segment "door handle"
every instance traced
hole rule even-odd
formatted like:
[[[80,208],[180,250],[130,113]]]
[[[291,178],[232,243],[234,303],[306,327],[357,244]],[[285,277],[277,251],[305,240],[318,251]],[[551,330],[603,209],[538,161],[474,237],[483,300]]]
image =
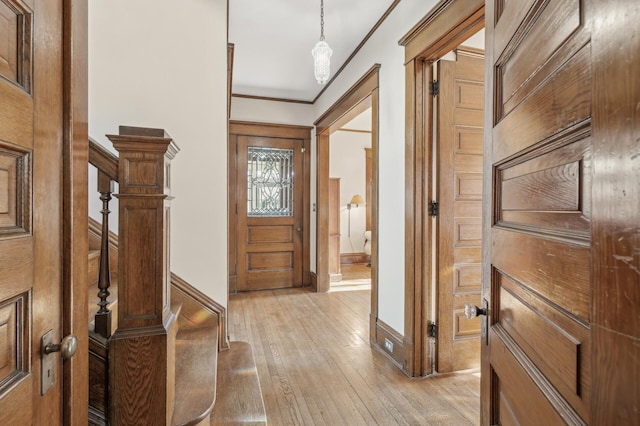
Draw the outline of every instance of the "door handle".
[[[59,344],[49,343],[44,346],[42,350],[45,355],[56,352],[61,352],[62,359],[69,359],[76,353],[78,345],[78,341],[75,335],[68,335],[63,338]]]
[[[488,303],[487,299],[483,299],[482,308],[476,306],[470,303],[466,303],[464,309],[464,314],[467,319],[472,319],[479,316],[482,316],[481,323],[481,331],[482,339],[487,346],[488,344]]]
[[[53,386],[57,369],[55,368],[54,357],[50,355],[55,352],[60,352],[62,360],[68,359],[76,353],[78,346],[78,339],[73,335],[66,336],[58,343],[54,343],[53,336],[53,330],[48,330],[41,338],[41,347],[40,351],[41,365],[41,395],[45,395],[48,390]]]
[[[466,318],[468,319],[472,319],[478,316],[485,315],[486,315],[486,308],[481,308],[474,305],[470,303],[466,303],[464,309],[464,313]]]
[[[296,226],[297,233],[298,232],[302,232],[302,228],[299,221],[298,223],[297,221]]]

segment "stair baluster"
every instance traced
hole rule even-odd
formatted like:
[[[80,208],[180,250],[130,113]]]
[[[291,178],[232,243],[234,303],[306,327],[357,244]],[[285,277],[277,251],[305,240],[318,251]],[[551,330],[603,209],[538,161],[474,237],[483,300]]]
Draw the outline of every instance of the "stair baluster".
[[[111,200],[113,191],[113,181],[102,171],[98,170],[98,189],[103,206],[101,211],[102,217],[102,230],[99,268],[98,285],[99,290],[98,295],[100,301],[98,302],[99,310],[95,316],[95,331],[105,338],[109,338],[112,333],[111,327],[112,321],[112,312],[107,308],[108,304],[109,288],[111,283],[110,270],[109,247],[109,225],[108,218],[111,211],[109,209],[109,201]]]

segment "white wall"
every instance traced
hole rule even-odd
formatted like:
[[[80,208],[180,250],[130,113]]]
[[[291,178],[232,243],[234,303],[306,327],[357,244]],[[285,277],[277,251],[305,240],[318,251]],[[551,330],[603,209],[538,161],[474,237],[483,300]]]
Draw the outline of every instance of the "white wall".
[[[350,212],[350,233],[349,229],[349,210],[347,206],[353,196],[357,194],[366,199],[366,167],[365,148],[371,148],[371,133],[336,131],[330,135],[330,178],[340,178],[340,232],[341,236],[340,253],[364,253],[364,233],[366,229],[366,205],[352,206]]]
[[[286,102],[279,102],[256,99],[236,97],[232,97],[231,110],[231,120],[262,122],[268,123],[312,126],[315,119],[315,109],[313,105],[309,104]]]
[[[227,173],[226,169],[227,137],[226,119],[227,113],[226,57],[227,41],[227,0],[92,0],[89,5],[89,133],[101,143],[110,144],[103,135],[118,132],[118,124],[164,128],[174,139],[181,149],[173,163],[172,172],[171,239],[171,270],[221,304],[227,305]]]
[[[405,183],[404,179],[405,161],[405,115],[404,110],[405,88],[404,48],[397,43],[435,4],[437,0],[402,0],[347,67],[343,71],[315,104],[317,116],[322,114],[372,66],[376,63],[380,63],[379,108],[379,228],[378,240],[379,318],[398,332],[404,334],[404,268],[405,254],[404,250],[405,234],[404,218],[405,214]]]

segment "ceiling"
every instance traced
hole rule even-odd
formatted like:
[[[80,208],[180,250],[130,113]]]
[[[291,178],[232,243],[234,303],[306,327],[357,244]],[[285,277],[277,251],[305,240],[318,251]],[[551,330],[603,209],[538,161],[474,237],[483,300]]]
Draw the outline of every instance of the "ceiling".
[[[318,85],[314,77],[311,51],[320,36],[320,0],[230,0],[229,5],[229,42],[234,44],[233,82],[232,93],[237,94],[262,97],[271,97],[307,101],[313,101],[325,86]],[[331,61],[331,77],[340,68],[392,4],[394,0],[324,0],[324,26],[325,40],[333,50]]]

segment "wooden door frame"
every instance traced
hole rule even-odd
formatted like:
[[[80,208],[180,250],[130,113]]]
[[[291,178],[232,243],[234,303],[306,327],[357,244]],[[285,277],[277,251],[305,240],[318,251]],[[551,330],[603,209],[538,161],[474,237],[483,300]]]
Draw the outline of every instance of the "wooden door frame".
[[[86,396],[88,388],[88,266],[87,258],[88,248],[88,57],[88,6],[86,1],[74,0],[63,0],[63,9],[63,184],[62,199],[63,227],[62,231],[63,253],[62,275],[63,279],[63,304],[62,311],[63,335],[74,334],[78,340],[78,347],[76,355],[63,362],[62,370],[63,384],[63,425],[88,424],[88,400]]]
[[[403,366],[406,374],[413,377],[433,374],[434,357],[433,348],[427,334],[434,313],[432,308],[431,279],[433,267],[430,246],[433,238],[427,204],[433,199],[432,188],[432,121],[424,119],[433,115],[428,82],[432,80],[430,64],[454,48],[484,26],[484,0],[442,0],[415,26],[399,42],[405,49],[405,106],[406,110],[405,179],[405,308],[404,353]]]
[[[315,289],[319,292],[326,292],[330,290],[328,255],[329,247],[329,213],[328,209],[329,191],[329,145],[330,133],[370,106],[372,110],[372,168],[371,191],[371,229],[372,233],[371,248],[371,301],[370,324],[370,338],[371,342],[376,342],[376,328],[378,317],[378,275],[377,271],[378,257],[378,138],[379,73],[380,64],[375,64],[314,123],[316,127],[317,213],[316,238],[316,276]]]
[[[438,81],[439,92],[433,103],[437,105],[433,120],[437,124],[432,151],[434,168],[427,178],[431,181],[440,214],[430,222],[435,236],[431,241],[426,242],[434,260],[431,293],[435,297],[434,314],[430,317],[438,326],[438,337],[430,347],[433,351],[434,369],[438,374],[480,368],[480,316],[478,319],[478,334],[458,334],[469,320],[459,310],[463,305],[463,300],[481,307],[482,291],[480,275],[482,239],[474,243],[455,240],[462,235],[462,228],[454,229],[469,219],[482,220],[482,192],[476,193],[477,198],[469,197],[455,191],[462,185],[463,175],[479,172],[482,176],[482,131],[476,133],[480,138],[480,152],[471,153],[461,146],[454,147],[454,143],[473,126],[481,130],[484,123],[484,109],[480,121],[472,124],[473,119],[460,111],[473,109],[469,106],[457,105],[459,89],[461,94],[470,81],[484,85],[484,50],[461,45],[454,48],[454,58],[442,58],[430,65],[435,75],[434,80]],[[474,263],[478,269],[477,288],[467,286],[462,271]],[[471,165],[457,160],[476,158],[478,162],[473,170],[467,169]],[[468,73],[472,61],[480,76],[474,73],[473,77]],[[456,213],[458,203],[465,204],[464,214]],[[484,108],[484,96],[478,96],[478,103]],[[475,203],[473,215],[468,203]],[[471,261],[472,252],[477,252],[473,256],[478,262]],[[465,71],[465,77],[460,75]],[[463,217],[464,222],[458,222]]]
[[[303,160],[303,232],[302,251],[303,261],[302,282],[303,286],[311,285],[310,258],[310,155],[307,151],[310,147],[310,140],[312,127],[303,126],[229,120],[228,125],[228,246],[228,291],[232,294],[237,292],[237,247],[236,243],[237,229],[236,211],[235,204],[230,201],[236,198],[237,184],[236,174],[237,170],[237,136],[242,135],[260,137],[269,137],[302,140]]]

